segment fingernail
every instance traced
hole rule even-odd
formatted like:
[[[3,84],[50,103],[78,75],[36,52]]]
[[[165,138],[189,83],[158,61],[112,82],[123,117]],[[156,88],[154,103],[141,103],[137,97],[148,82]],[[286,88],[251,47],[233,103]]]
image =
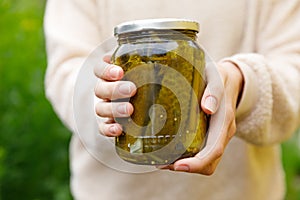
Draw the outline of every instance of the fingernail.
[[[126,115],[128,114],[127,108],[126,104],[120,104],[122,105],[118,105],[116,109],[116,110],[119,114]]]
[[[205,100],[205,101],[204,105],[206,109],[208,109],[211,113],[215,113],[217,109],[217,100],[216,98],[212,96],[208,96]]]
[[[118,133],[119,129],[117,126],[113,125],[109,127],[109,132],[114,135],[116,135]]]
[[[126,84],[121,84],[118,89],[120,93],[122,93],[124,95],[130,95],[132,91],[132,85],[128,83],[124,83]]]
[[[113,67],[109,70],[110,76],[113,80],[114,78],[114,80],[119,78],[120,76],[121,71],[120,70],[118,67]]]
[[[116,135],[117,130],[118,129],[114,126],[110,126],[109,128],[109,132],[114,135],[115,133]]]
[[[187,165],[181,165],[174,167],[175,172],[176,171],[189,172],[190,170],[189,166]]]

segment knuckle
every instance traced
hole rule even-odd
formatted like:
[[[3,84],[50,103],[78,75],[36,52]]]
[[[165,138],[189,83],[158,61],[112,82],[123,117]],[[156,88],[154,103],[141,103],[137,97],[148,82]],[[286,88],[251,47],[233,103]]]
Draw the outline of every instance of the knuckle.
[[[227,125],[227,130],[226,130],[228,134],[229,138],[233,137],[233,136],[235,133],[237,128],[236,125],[235,113],[235,109],[233,109],[231,105],[228,105],[226,111],[226,117],[225,121]]]
[[[107,96],[105,87],[103,86],[104,82],[102,81],[98,81],[96,84],[95,89],[94,87],[94,92],[97,97],[103,99],[107,98],[105,97]]]
[[[227,106],[226,113],[226,120],[228,124],[231,124],[233,120],[234,122],[235,118],[235,111],[233,110],[231,105],[227,105],[226,108]]]
[[[103,99],[105,99],[114,100],[122,98],[127,98],[132,96],[135,95],[136,91],[136,87],[132,82],[126,81],[107,82],[105,81],[98,81],[94,89],[95,94],[98,98]]]
[[[211,83],[208,83],[206,90],[207,90],[207,94],[212,95],[217,97],[218,99],[222,97],[224,93],[223,84],[221,82],[217,83],[219,82],[215,82]]]
[[[94,88],[94,92],[97,97],[102,98],[100,97],[101,95],[100,96],[101,92],[100,94],[101,89],[100,91],[100,86],[101,82],[99,81],[98,80]]]
[[[219,72],[222,77],[224,83],[227,82],[228,78],[228,71],[225,67],[219,66],[218,69]]]
[[[116,89],[117,86],[115,82],[111,82],[99,81],[96,85],[95,90],[95,94],[98,98],[102,99],[113,100],[111,99],[116,99],[118,97],[118,93]]]
[[[230,119],[234,119],[235,115],[235,112],[231,103],[230,103],[226,105],[227,109],[227,115]]]
[[[226,121],[228,125],[227,131],[229,136],[230,139],[235,133],[236,131],[235,111],[232,109],[227,109],[226,117]]]
[[[230,128],[229,133],[229,137],[232,138],[235,133],[237,129],[235,121],[233,121]]]
[[[103,61],[102,61],[94,67],[94,73],[96,76],[96,77],[100,78],[104,78],[105,70],[106,72],[109,67],[111,65]]]
[[[101,122],[98,126],[98,132],[102,135],[106,135],[104,129],[104,124],[102,123]]]
[[[97,103],[95,107],[95,111],[98,116],[102,116],[102,112],[101,105],[100,103]]]
[[[209,167],[208,165],[202,173],[204,175],[209,176],[213,175],[215,171],[215,167],[214,167],[211,165],[209,165]]]
[[[213,170],[208,170],[204,172],[204,175],[208,176],[212,176],[214,172]]]
[[[109,104],[106,102],[100,102],[96,104],[95,109],[96,114],[101,117],[109,117],[112,115],[110,114],[111,108],[110,109]]]
[[[223,145],[217,145],[214,151],[215,157],[218,158],[222,157],[223,153],[224,153],[224,149]]]

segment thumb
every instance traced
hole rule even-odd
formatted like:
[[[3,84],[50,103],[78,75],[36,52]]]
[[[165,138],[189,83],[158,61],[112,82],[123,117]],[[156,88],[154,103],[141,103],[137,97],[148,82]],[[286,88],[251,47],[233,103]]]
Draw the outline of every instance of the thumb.
[[[206,71],[207,85],[204,91],[201,101],[201,107],[203,111],[207,114],[213,114],[218,110],[219,106],[220,103],[223,97],[224,91],[224,86],[222,78],[216,66],[217,65],[211,65],[206,67]]]

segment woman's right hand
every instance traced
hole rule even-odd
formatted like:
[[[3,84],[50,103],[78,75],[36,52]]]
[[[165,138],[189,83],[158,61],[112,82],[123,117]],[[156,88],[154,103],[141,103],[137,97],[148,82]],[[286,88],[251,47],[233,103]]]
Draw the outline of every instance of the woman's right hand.
[[[95,87],[95,94],[100,100],[97,104],[95,109],[98,116],[103,118],[107,118],[108,120],[99,124],[99,132],[106,136],[114,137],[118,136],[122,133],[122,129],[121,125],[115,122],[114,118],[128,117],[132,114],[134,109],[131,103],[127,102],[111,102],[111,100],[132,97],[136,92],[136,87],[133,82],[127,81],[121,81],[122,77],[123,79],[124,72],[121,67],[111,64],[110,63],[110,57],[108,56],[103,59],[107,64],[107,66],[103,68],[99,68],[95,69],[95,75],[99,78]]]

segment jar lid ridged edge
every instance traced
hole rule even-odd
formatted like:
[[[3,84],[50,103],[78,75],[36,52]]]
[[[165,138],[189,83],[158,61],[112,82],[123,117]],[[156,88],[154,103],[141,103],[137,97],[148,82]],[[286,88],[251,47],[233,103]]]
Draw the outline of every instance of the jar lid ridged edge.
[[[166,29],[177,30],[185,29],[194,31],[199,32],[199,24],[197,21],[188,19],[170,18],[160,18],[156,19],[151,19],[137,20],[125,22],[118,25],[114,28],[114,35],[116,36],[123,33],[126,33],[138,31],[153,29],[160,30]]]

